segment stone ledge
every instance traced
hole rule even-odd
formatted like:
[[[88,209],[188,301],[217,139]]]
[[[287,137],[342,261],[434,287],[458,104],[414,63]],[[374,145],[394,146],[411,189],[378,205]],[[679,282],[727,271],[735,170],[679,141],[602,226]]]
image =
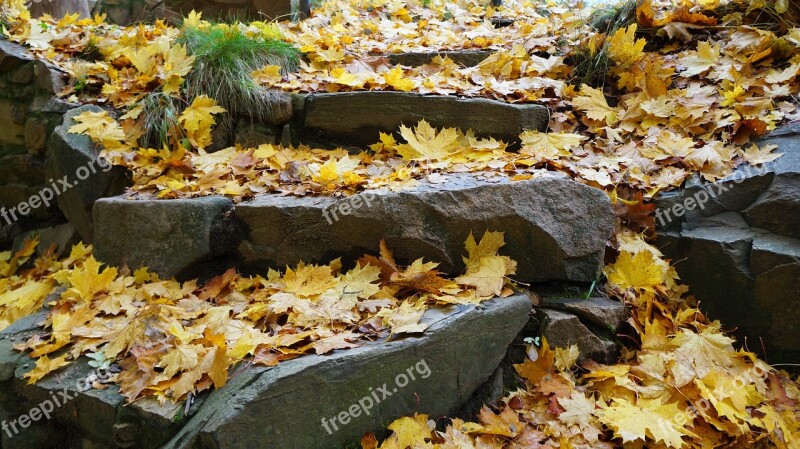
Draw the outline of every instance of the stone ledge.
[[[61,448],[76,448],[90,443],[101,446],[176,449],[249,449],[255,447],[278,447],[282,449],[325,449],[355,443],[365,431],[381,431],[391,420],[416,412],[442,416],[458,410],[498,367],[510,344],[528,321],[531,304],[527,295],[518,294],[505,298],[496,298],[478,305],[458,306],[428,310],[422,320],[431,325],[424,334],[387,341],[367,342],[355,349],[335,351],[326,356],[310,355],[281,363],[275,367],[246,367],[231,378],[225,387],[200,396],[189,417],[183,417],[183,403],[159,405],[152,397],[126,406],[115,385],[103,390],[77,391],[75,382],[87,376],[91,369],[84,358],[29,387],[22,375],[34,367],[30,358],[11,349],[14,343],[31,334],[47,312],[43,311],[22,319],[0,334],[0,382],[7,382],[0,395],[5,403],[14,403],[16,408],[5,408],[3,419],[14,419],[54,391],[66,390],[76,398],[56,410],[53,421],[37,432],[60,432],[59,426],[70,431],[59,439]],[[321,422],[346,411],[386,383],[391,395],[374,404],[368,415],[363,413],[329,434]],[[394,391],[397,375],[408,373],[409,368],[416,368],[416,379]],[[25,449],[40,449],[31,445]]]
[[[101,260],[114,264],[128,263],[132,268],[144,265],[167,277],[182,273],[194,278],[188,270],[195,261],[235,256],[240,268],[260,270],[267,266],[280,267],[300,262],[317,263],[340,257],[349,263],[367,252],[377,253],[380,240],[385,239],[400,263],[409,263],[420,257],[440,263],[439,270],[458,275],[463,269],[464,242],[471,231],[479,239],[486,230],[505,232],[506,246],[500,251],[518,262],[516,279],[525,282],[556,280],[592,282],[599,272],[606,242],[613,230],[614,217],[609,198],[601,191],[558,175],[545,172],[530,180],[513,182],[503,178],[484,179],[472,174],[447,175],[447,182],[442,184],[421,183],[415,188],[395,192],[387,189],[367,191],[346,199],[265,195],[236,205],[231,216],[221,222],[219,218],[230,200],[210,197],[178,200],[127,200],[119,197],[99,200],[95,205],[95,253]]]
[[[423,119],[437,127],[454,127],[466,131],[471,128],[479,137],[494,137],[512,144],[518,143],[520,133],[527,129],[544,130],[549,122],[549,111],[547,107],[535,104],[513,104],[482,98],[462,98],[451,96],[427,96],[414,93],[367,91],[365,92],[317,93],[305,95],[303,130],[303,139],[307,141],[341,144],[347,147],[373,144],[379,140],[379,132],[391,133],[397,131],[400,125],[413,126]]]

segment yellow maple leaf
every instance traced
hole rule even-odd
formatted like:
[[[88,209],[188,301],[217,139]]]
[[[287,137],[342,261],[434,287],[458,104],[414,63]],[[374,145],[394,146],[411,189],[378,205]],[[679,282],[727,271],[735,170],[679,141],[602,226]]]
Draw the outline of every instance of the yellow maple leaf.
[[[662,404],[659,400],[653,400],[641,399],[635,404],[625,399],[614,398],[611,405],[601,405],[601,409],[597,413],[598,419],[605,425],[614,430],[616,436],[622,439],[623,443],[638,441],[644,442],[650,440],[672,448],[681,448],[685,443],[682,437],[694,435],[683,426],[693,420],[692,416],[677,403]]]
[[[648,251],[641,251],[634,254],[628,251],[622,251],[615,263],[607,266],[604,270],[607,277],[610,283],[622,289],[634,288],[649,291],[653,291],[654,287],[664,283],[664,278],[663,267],[656,264],[652,253]]]
[[[381,449],[404,449],[408,447],[427,447],[426,439],[431,439],[431,429],[428,424],[428,416],[423,414],[416,414],[412,417],[403,417],[391,423],[388,427],[393,433],[388,440],[381,445]]]
[[[101,271],[101,264],[91,255],[80,267],[75,269],[67,278],[71,285],[70,292],[75,294],[80,300],[89,301],[93,298],[95,294],[108,290],[110,283],[117,277],[118,271],[115,267],[107,267]]]
[[[572,100],[572,104],[577,108],[586,112],[587,117],[593,120],[603,121],[610,126],[618,122],[618,116],[616,108],[609,106],[605,97],[602,91],[591,87],[587,85],[583,85],[581,89],[581,95]]]
[[[642,38],[636,40],[635,35],[637,28],[637,24],[633,24],[624,29],[620,28],[609,38],[607,47],[609,52],[610,59],[624,67],[627,67],[641,60],[644,55],[643,51],[647,41]]]
[[[523,132],[520,136],[523,145],[520,151],[521,154],[530,155],[540,162],[550,161],[556,159],[560,156],[568,157],[571,156],[570,150],[580,145],[587,137],[581,135],[568,133],[545,133],[537,131],[528,130]]]
[[[680,76],[687,77],[703,74],[715,65],[719,63],[720,55],[720,49],[719,45],[712,46],[708,41],[701,41],[697,47],[697,51],[691,52],[686,56],[680,60],[680,64],[688,68],[680,74]]]
[[[428,122],[422,119],[413,130],[403,125],[400,126],[401,134],[409,143],[397,146],[397,151],[404,159],[411,160],[420,160],[431,161],[447,159],[459,150],[459,141],[463,136],[456,128],[445,128],[439,131],[432,127]]]
[[[25,373],[23,377],[28,379],[28,384],[33,384],[48,374],[70,363],[67,358],[70,354],[64,354],[60,356],[52,359],[45,355],[40,357],[36,360],[36,364],[34,368],[26,373]]]
[[[69,128],[68,132],[75,134],[84,134],[90,137],[96,143],[100,143],[106,150],[120,150],[127,149],[126,138],[126,134],[119,124],[104,111],[95,112],[87,111],[74,117],[73,120],[77,123]]]
[[[402,67],[396,67],[383,74],[384,81],[389,86],[399,91],[407,92],[416,88],[417,83],[413,80],[405,77]]]
[[[192,144],[198,148],[204,148],[212,143],[211,132],[211,127],[217,123],[212,115],[227,112],[224,108],[217,106],[215,100],[203,95],[195,98],[192,104],[180,115],[179,120],[185,131],[187,136]]]

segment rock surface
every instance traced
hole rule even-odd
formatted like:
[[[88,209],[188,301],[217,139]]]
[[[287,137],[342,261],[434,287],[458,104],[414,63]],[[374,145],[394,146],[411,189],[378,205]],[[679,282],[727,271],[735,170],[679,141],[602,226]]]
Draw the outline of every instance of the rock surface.
[[[388,56],[389,62],[393,65],[401,65],[405,66],[416,67],[431,63],[433,59],[437,57],[448,58],[459,65],[472,68],[496,52],[493,50],[461,50],[459,51],[421,52],[412,52],[392,54]]]
[[[94,206],[94,217],[97,223],[94,242],[95,255],[99,260],[118,266],[127,265],[133,269],[143,266],[166,276],[173,276],[200,263],[232,251],[231,245],[226,242],[237,239],[237,231],[231,229],[226,213],[232,208],[233,202],[228,198],[212,196],[193,199],[179,199],[166,201],[152,200],[130,200],[120,197],[101,199]]]
[[[549,111],[545,106],[532,104],[513,104],[481,98],[461,98],[450,96],[426,96],[413,93],[393,92],[347,92],[310,94],[305,96],[303,131],[305,141],[331,143],[348,146],[373,144],[379,140],[379,132],[393,133],[397,131],[400,125],[413,126],[423,119],[438,127],[455,127],[465,131],[472,128],[478,136],[492,136],[510,143],[518,142],[520,133],[527,129],[544,129],[549,121]]]
[[[782,157],[762,167],[740,167],[734,175],[713,185],[693,182],[680,191],[662,196],[658,201],[658,210],[661,214],[658,245],[666,255],[674,261],[679,275],[691,288],[690,292],[701,301],[701,308],[736,332],[740,338],[748,338],[750,351],[762,352],[762,342],[770,361],[795,361],[800,354],[800,331],[796,325],[800,317],[800,204],[800,124],[778,129],[758,144],[777,144]],[[702,207],[697,207],[676,218],[674,213],[690,198],[703,201]],[[670,221],[665,218],[667,210],[672,212]]]
[[[547,176],[526,181],[514,182],[505,181],[487,182],[470,175],[449,175],[446,183],[434,185],[423,183],[415,188],[396,192],[380,190],[341,200],[330,198],[263,196],[237,206],[236,214],[246,228],[248,237],[243,241],[241,252],[245,261],[282,266],[300,261],[317,262],[340,256],[352,259],[366,252],[375,252],[379,241],[384,238],[400,263],[409,263],[420,257],[440,262],[439,269],[452,274],[459,273],[463,267],[464,241],[472,231],[477,239],[487,230],[505,232],[506,245],[501,251],[518,262],[517,278],[524,282],[554,280],[590,281],[595,279],[601,264],[604,245],[613,230],[613,218],[608,200],[600,191],[563,178]]]
[[[266,266],[281,267],[304,261],[310,263],[324,262],[339,257],[350,262],[367,252],[377,253],[379,241],[384,238],[400,263],[409,263],[420,257],[440,263],[439,269],[454,275],[463,270],[464,243],[471,231],[479,239],[486,230],[505,232],[506,246],[500,251],[518,262],[517,279],[524,282],[553,280],[594,281],[600,268],[605,244],[613,229],[614,218],[609,199],[600,191],[560,176],[544,174],[531,180],[512,182],[498,178],[487,181],[471,174],[449,175],[446,184],[421,183],[415,188],[396,192],[383,189],[365,192],[346,199],[268,195],[235,206],[230,226],[213,226],[211,217],[216,217],[224,207],[212,199],[136,201],[113,199],[99,201],[94,211],[99,234],[95,242],[96,254],[108,262],[150,266],[166,277],[182,271],[202,254],[220,257],[232,254],[231,247],[240,227],[242,235],[238,248],[239,266],[261,270]],[[200,215],[199,210],[214,206],[215,212]],[[215,242],[224,242],[216,252],[208,250]]]
[[[616,344],[601,333],[592,332],[576,315],[552,309],[538,308],[536,318],[540,324],[540,335],[545,338],[551,348],[563,348],[573,345],[577,345],[580,352],[579,361],[584,361],[589,359],[608,364],[615,362],[619,354]]]
[[[92,209],[94,202],[101,198],[120,195],[130,183],[123,167],[113,167],[104,161],[98,159],[99,150],[88,136],[69,133],[68,129],[75,124],[73,118],[84,112],[97,112],[102,110],[96,106],[83,106],[65,113],[63,124],[56,128],[48,144],[48,148],[45,173],[48,179],[53,179],[60,192],[56,197],[59,208],[85,241],[89,243],[93,241]],[[62,178],[67,184],[61,183]]]
[[[167,446],[172,448],[247,449],[254,447],[279,447],[283,449],[323,449],[346,446],[359,440],[365,431],[381,431],[388,422],[414,412],[443,416],[455,410],[495,371],[508,346],[527,321],[530,303],[524,294],[503,299],[495,299],[478,307],[462,306],[452,315],[431,311],[426,314],[426,320],[435,323],[421,337],[409,337],[390,342],[378,342],[355,349],[335,352],[332,356],[307,356],[268,369],[256,368],[236,377],[226,388],[212,393],[200,411]],[[379,398],[367,414],[350,412],[384,386],[390,394],[376,393]],[[334,427],[330,420],[343,414],[348,414],[347,423]],[[402,387],[403,377],[410,378],[410,372],[417,378]],[[323,424],[323,418],[328,422],[328,432]]]
[[[365,431],[380,431],[394,419],[416,412],[439,416],[454,412],[495,372],[509,345],[527,322],[531,305],[527,295],[519,294],[486,302],[478,306],[456,306],[428,311],[422,320],[432,324],[424,334],[388,341],[368,342],[358,348],[340,351],[324,356],[311,355],[284,362],[275,367],[246,367],[231,378],[225,387],[200,397],[189,417],[183,416],[183,404],[161,404],[147,399],[124,406],[116,386],[101,390],[81,391],[82,380],[89,378],[92,373],[84,358],[29,387],[21,375],[34,367],[31,359],[10,349],[12,345],[31,334],[35,324],[44,317],[43,312],[21,320],[0,334],[0,399],[4,405],[2,419],[14,419],[58,390],[74,397],[57,409],[48,425],[48,433],[43,429],[39,437],[61,436],[59,448],[94,447],[135,447],[147,449],[274,447],[284,449],[326,449],[356,443]],[[78,433],[83,441],[72,440]]]

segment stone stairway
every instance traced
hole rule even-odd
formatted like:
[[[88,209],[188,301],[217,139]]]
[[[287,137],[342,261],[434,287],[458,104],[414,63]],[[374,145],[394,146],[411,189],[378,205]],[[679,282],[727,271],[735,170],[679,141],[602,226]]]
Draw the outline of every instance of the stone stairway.
[[[534,295],[523,292],[477,305],[428,310],[423,320],[432,326],[422,335],[368,343],[356,349],[336,351],[326,356],[305,356],[268,368],[243,364],[234,369],[226,386],[186,402],[158,404],[152,397],[126,405],[116,386],[82,391],[81,382],[95,375],[85,358],[31,386],[21,377],[34,366],[30,358],[11,348],[32,333],[47,311],[21,320],[0,334],[0,406],[3,418],[14,419],[58,391],[73,398],[53,413],[54,420],[33,423],[18,435],[2,435],[1,448],[247,448],[270,447],[306,449],[340,448],[356,442],[365,431],[379,432],[395,418],[417,412],[438,416],[458,414],[467,403],[479,404],[498,399],[503,393],[503,378],[511,373],[512,354],[520,355],[523,337],[543,335],[559,345],[578,344],[582,351],[600,360],[612,361],[614,329],[624,324],[624,306],[599,297],[590,301],[536,300]],[[221,196],[168,200],[141,200],[107,196],[125,186],[125,173],[110,171],[77,186],[58,200],[62,211],[85,241],[92,241],[97,259],[113,265],[146,266],[164,276],[185,279],[214,276],[231,267],[261,272],[301,261],[326,263],[340,256],[346,264],[365,252],[377,252],[379,240],[385,239],[400,264],[422,257],[440,263],[439,269],[452,275],[463,269],[463,243],[471,231],[479,237],[486,230],[505,232],[506,247],[500,251],[518,261],[516,280],[523,284],[561,282],[586,286],[598,278],[606,244],[613,231],[616,217],[606,194],[556,173],[542,171],[528,180],[514,182],[487,174],[458,173],[402,190],[374,189],[344,199],[263,195],[238,204]],[[289,94],[276,107],[268,134],[274,142],[282,135],[297,143],[355,147],[377,142],[379,132],[395,133],[400,125],[412,126],[423,118],[437,127],[455,127],[513,143],[524,129],[546,129],[548,108],[537,105],[517,105],[491,100],[392,92]],[[47,167],[54,178],[93,158],[97,151],[86,136],[67,134],[73,117],[92,106],[69,110],[50,138]],[[530,321],[532,305],[538,306],[537,319]]]

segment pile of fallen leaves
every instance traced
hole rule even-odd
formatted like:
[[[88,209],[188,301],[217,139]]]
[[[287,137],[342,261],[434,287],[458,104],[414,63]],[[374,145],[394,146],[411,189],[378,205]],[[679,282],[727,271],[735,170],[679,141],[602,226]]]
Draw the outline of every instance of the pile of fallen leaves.
[[[402,188],[424,178],[441,182],[448,172],[476,172],[525,180],[541,169],[560,170],[603,190],[643,221],[651,211],[641,203],[663,189],[678,187],[694,172],[712,182],[726,176],[742,163],[763,164],[779,155],[748,143],[798,114],[795,98],[800,91],[800,29],[779,21],[763,27],[761,12],[768,10],[788,17],[788,2],[713,0],[638,3],[634,22],[605,34],[589,27],[580,9],[513,3],[498,10],[468,1],[397,2],[328,1],[306,22],[279,25],[284,35],[304,52],[307,59],[293,75],[268,65],[252,75],[261,85],[292,91],[394,90],[431,94],[482,96],[516,102],[539,102],[553,109],[549,133],[525,131],[520,152],[507,151],[507,144],[453,129],[435,130],[424,121],[395,135],[385,135],[368,151],[357,153],[264,145],[205,153],[219,108],[212,98],[196,98],[179,119],[188,142],[170,142],[162,149],[139,148],[135,107],[118,121],[104,113],[80,115],[72,131],[85,133],[104,146],[106,157],[133,171],[136,193],[167,198],[222,194],[240,198],[271,192],[294,194],[348,194],[374,187]],[[0,255],[0,304],[5,324],[40,307],[57,283],[67,289],[52,306],[46,330],[20,346],[38,358],[32,381],[84,354],[117,360],[123,368],[117,379],[129,400],[153,394],[163,401],[224,384],[231,365],[241,360],[270,365],[309,352],[323,353],[356,344],[357,339],[421,331],[420,316],[429,305],[475,301],[506,292],[506,276],[486,276],[486,267],[503,266],[513,274],[513,262],[496,254],[503,239],[488,233],[480,243],[468,242],[468,273],[452,281],[440,277],[431,263],[398,268],[387,249],[346,272],[339,264],[300,267],[264,277],[243,277],[231,271],[203,285],[162,280],[143,269],[132,274],[99,265],[82,246],[65,262],[48,259],[20,271],[31,250]],[[476,424],[455,420],[439,431],[422,414],[390,424],[393,434],[381,444],[370,434],[361,442],[365,449],[448,448],[759,447],[800,448],[799,385],[748,352],[736,349],[720,327],[693,307],[669,262],[640,235],[621,230],[612,242],[616,261],[605,268],[610,293],[629,305],[636,342],[618,364],[575,367],[577,348],[529,348],[529,359],[516,367],[526,387],[506,397],[496,413],[485,407]],[[174,42],[177,30],[162,23],[125,28],[107,26],[102,19],[31,19],[15,0],[2,1],[9,24],[6,35],[93,86],[92,95],[67,90],[63,95],[127,107],[152,89],[175,90],[192,62]],[[496,53],[474,68],[463,68],[442,57],[417,68],[390,65],[386,53],[492,48]],[[606,60],[605,85],[576,83],[579,58]],[[271,31],[263,24],[241,25],[254,35]],[[33,301],[19,302],[18,290],[37,291]],[[514,18],[510,27],[494,27],[492,18]],[[77,57],[96,50],[101,54],[93,63]],[[196,14],[187,19],[194,26],[210,26]]]
[[[382,243],[380,256],[363,256],[355,267],[346,271],[338,259],[325,266],[300,264],[281,273],[271,269],[266,276],[243,277],[233,269],[204,283],[163,280],[143,267],[135,272],[102,265],[92,257],[90,247],[76,245],[68,259],[58,263],[50,251],[36,261],[34,267],[21,273],[0,277],[0,322],[7,324],[42,307],[47,296],[60,286],[42,326],[46,329],[14,347],[36,359],[36,366],[24,376],[32,383],[82,356],[118,363],[122,369],[115,379],[128,401],[148,396],[177,401],[190,394],[225,385],[233,365],[244,362],[271,366],[307,353],[324,354],[337,349],[358,347],[359,340],[385,338],[392,335],[422,332],[430,325],[420,321],[428,308],[439,305],[479,303],[493,297],[511,295],[507,277],[514,274],[516,265],[510,258],[496,254],[504,244],[503,233],[487,232],[478,243],[470,236],[466,242],[465,273],[454,279],[444,278],[436,269],[439,264],[420,260],[407,267],[397,265],[390,250]],[[23,264],[37,246],[33,241],[0,268],[10,271]],[[0,261],[7,259],[6,253],[0,253]]]
[[[625,353],[619,363],[605,366],[590,361],[578,369],[575,365],[579,354],[576,346],[552,350],[545,340],[540,348],[530,346],[528,359],[515,367],[526,386],[505,397],[494,411],[484,406],[475,423],[453,418],[443,430],[436,430],[435,422],[425,415],[401,418],[388,427],[394,433],[380,445],[371,433],[362,438],[363,449],[420,449],[583,448],[646,447],[661,448],[768,447],[797,449],[800,445],[800,386],[785,373],[777,371],[747,351],[734,349],[734,340],[725,335],[719,322],[711,322],[698,310],[689,306],[683,298],[686,288],[678,284],[677,276],[658,250],[636,234],[623,233],[617,236],[620,252],[616,262],[604,268],[612,293],[630,306],[631,315],[628,321],[637,331],[639,349]]]

